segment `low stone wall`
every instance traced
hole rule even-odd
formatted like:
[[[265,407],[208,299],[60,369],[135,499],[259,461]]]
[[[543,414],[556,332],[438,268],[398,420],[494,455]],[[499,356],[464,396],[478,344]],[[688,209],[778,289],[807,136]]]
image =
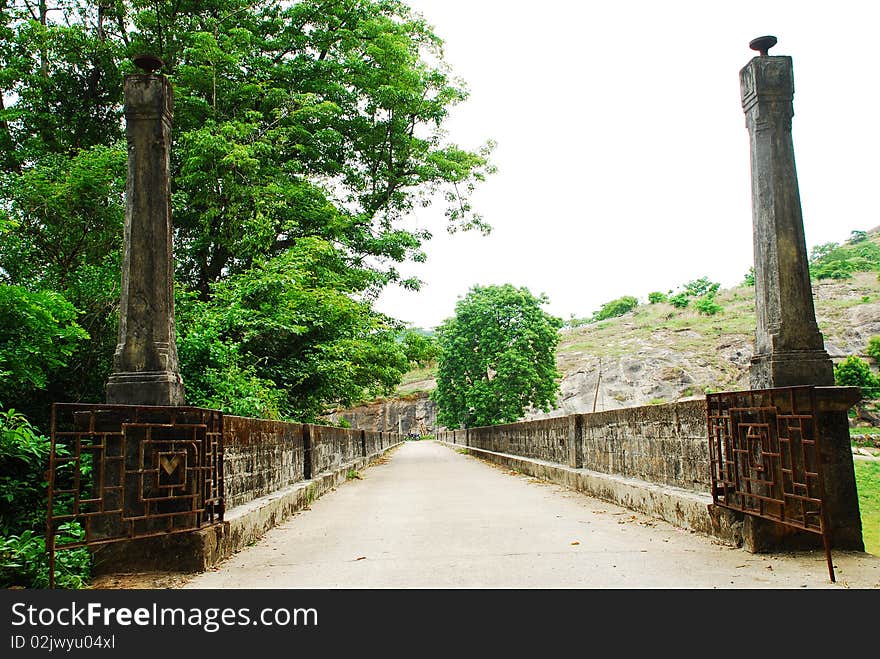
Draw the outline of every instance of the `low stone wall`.
[[[570,465],[608,474],[614,474],[662,485],[668,485],[711,495],[710,461],[707,433],[706,400],[694,400],[670,404],[619,409],[591,414],[575,415],[581,429],[580,438],[575,438],[582,446],[581,463]]]
[[[224,482],[226,510],[232,509],[316,476],[346,468],[360,458],[373,458],[400,440],[396,433],[387,433],[308,424],[302,424],[224,415]]]
[[[692,400],[672,404],[619,409],[589,414],[580,414],[534,421],[453,431],[439,431],[436,436],[439,440],[493,452],[535,459],[576,468],[690,490],[708,495],[711,490],[705,400]]]
[[[558,463],[567,464],[569,460],[569,417],[557,417],[555,418],[469,429],[468,435],[471,446],[490,451],[538,459]]]
[[[197,572],[205,570],[259,539],[264,533],[320,496],[345,482],[349,471],[365,469],[384,453],[403,442],[397,433],[362,430],[231,416],[224,416],[224,482],[225,504],[224,520],[191,532],[143,538],[98,546],[94,553],[94,574],[120,571],[173,569]]]

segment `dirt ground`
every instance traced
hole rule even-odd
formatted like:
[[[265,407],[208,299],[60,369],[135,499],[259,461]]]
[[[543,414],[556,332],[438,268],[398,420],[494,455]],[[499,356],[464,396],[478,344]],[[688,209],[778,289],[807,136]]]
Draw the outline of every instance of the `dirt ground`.
[[[102,575],[93,579],[89,589],[165,589],[178,588],[191,579],[193,574],[170,572],[141,572],[137,573],[129,573]]]

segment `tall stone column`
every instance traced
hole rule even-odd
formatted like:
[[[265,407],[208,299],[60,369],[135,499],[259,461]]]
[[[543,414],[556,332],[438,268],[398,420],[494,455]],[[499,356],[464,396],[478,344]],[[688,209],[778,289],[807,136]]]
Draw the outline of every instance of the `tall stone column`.
[[[823,466],[824,501],[832,547],[863,550],[861,524],[849,436],[847,410],[859,400],[857,388],[834,386],[833,367],[815,318],[791,130],[794,91],[792,59],[788,56],[769,56],[767,50],[777,43],[773,36],[754,38],[749,47],[760,52],[740,72],[741,99],[750,136],[756,313],[755,355],[751,360],[750,378],[752,389],[810,385],[816,386],[815,422]],[[753,552],[817,545],[817,536],[748,515],[743,520],[743,544]]]
[[[107,403],[173,406],[185,404],[184,389],[179,371],[175,332],[173,283],[172,232],[170,198],[170,154],[173,101],[172,87],[165,77],[152,71],[162,63],[154,58],[141,58],[137,63],[146,73],[125,76],[124,97],[128,153],[122,282],[118,342],[114,355],[113,370],[106,387]]]
[[[777,42],[774,37],[760,37],[749,45],[760,52],[740,72],[741,97],[750,136],[755,279],[757,320],[755,355],[752,359],[750,372],[751,386],[755,389],[803,385],[834,385],[833,368],[815,319],[791,131],[794,90],[792,60],[787,56],[769,56],[766,51]]]

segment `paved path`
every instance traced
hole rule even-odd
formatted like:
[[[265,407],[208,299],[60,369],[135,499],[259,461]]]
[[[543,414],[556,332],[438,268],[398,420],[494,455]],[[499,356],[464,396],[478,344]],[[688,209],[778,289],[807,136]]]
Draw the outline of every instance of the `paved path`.
[[[266,534],[259,542],[228,559],[221,567],[193,578],[184,588],[844,588],[880,588],[880,557],[854,552],[833,552],[839,583],[831,585],[822,552],[810,552],[793,555],[757,555],[712,543],[710,539],[599,500],[496,467],[432,441],[408,442],[393,451],[387,461],[364,470],[362,480],[349,481]]]

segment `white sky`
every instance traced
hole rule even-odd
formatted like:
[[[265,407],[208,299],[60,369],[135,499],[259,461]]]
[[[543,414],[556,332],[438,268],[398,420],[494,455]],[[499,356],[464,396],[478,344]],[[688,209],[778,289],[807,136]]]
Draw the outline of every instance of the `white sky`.
[[[872,1],[764,1],[608,0],[604,2],[561,0],[409,0],[445,41],[445,59],[470,88],[470,98],[455,109],[448,124],[449,140],[471,149],[491,138],[499,143],[492,159],[499,169],[475,194],[474,207],[494,229],[486,238],[475,232],[446,234],[441,202],[412,216],[413,225],[430,227],[435,237],[427,243],[428,263],[406,265],[401,272],[426,281],[421,291],[387,290],[376,307],[417,327],[434,327],[453,314],[455,303],[473,285],[512,283],[549,296],[548,311],[564,318],[588,316],[606,301],[628,294],[644,300],[651,290],[666,291],[705,274],[725,288],[739,283],[753,262],[748,134],[740,102],[738,72],[756,53],[747,47],[752,38],[770,33],[780,40],[769,54],[792,56],[795,78],[793,136],[808,249],[826,241],[843,242],[854,229],[868,230],[880,224],[876,207],[880,135],[880,4]]]

